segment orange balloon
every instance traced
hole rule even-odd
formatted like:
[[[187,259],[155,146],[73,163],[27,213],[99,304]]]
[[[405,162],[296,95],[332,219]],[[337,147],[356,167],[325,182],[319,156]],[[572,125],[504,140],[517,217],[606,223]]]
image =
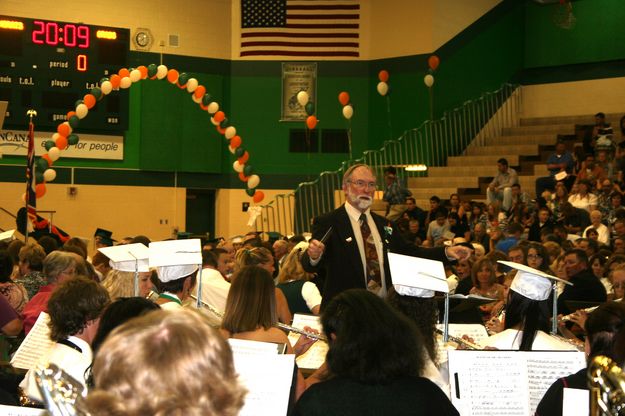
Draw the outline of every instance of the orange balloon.
[[[216,122],[221,123],[225,118],[225,113],[222,111],[218,111],[214,114],[213,118]]]
[[[122,78],[131,76],[130,75],[130,73],[128,69],[127,68],[123,68],[118,71],[118,75]]]
[[[312,130],[316,127],[318,121],[317,119],[313,114],[306,119],[306,124],[309,129]]]
[[[35,190],[36,198],[40,198],[44,196],[46,192],[46,188],[45,183],[40,183],[35,186]]]
[[[70,130],[70,126],[66,123],[60,123],[57,127],[57,132],[62,136],[67,136],[71,133]]]
[[[206,92],[206,88],[204,86],[200,85],[194,90],[193,94],[196,99],[200,99],[204,96]]]
[[[249,159],[249,154],[246,150],[243,155],[239,158],[237,159],[240,164],[246,164]]]
[[[216,126],[216,129],[221,135],[225,135],[225,129],[220,127],[221,126]]]
[[[389,75],[388,71],[384,70],[381,70],[378,75],[379,80],[382,82],[388,82],[389,76]]]
[[[76,112],[74,111],[69,111],[66,116],[68,121],[72,116],[76,115]]]
[[[249,178],[248,176],[245,176],[243,172],[240,172],[238,175],[240,180],[243,182],[247,182]]]
[[[253,197],[253,201],[256,203],[260,203],[264,198],[264,194],[262,191],[256,190]]]
[[[90,94],[87,94],[83,97],[83,101],[85,105],[86,105],[88,109],[92,109],[94,107],[96,103],[96,99],[94,95]]]
[[[207,111],[208,110],[208,106],[206,106],[201,103],[199,103],[200,108],[204,111]]]
[[[111,82],[113,89],[119,89],[120,85],[121,78],[119,75],[115,74],[112,74],[109,80]]]
[[[61,150],[65,150],[66,149],[68,145],[68,141],[66,137],[64,136],[60,136],[56,139],[55,143],[57,148]]]
[[[137,66],[137,70],[139,70],[141,74],[141,79],[146,79],[148,74],[148,71],[146,66],[142,65],[138,67]]]
[[[41,156],[41,157],[47,161],[49,167],[53,165],[53,161],[52,161],[47,153]]]
[[[176,83],[178,79],[179,75],[178,71],[174,69],[170,69],[167,74],[167,80],[171,83]]]
[[[230,140],[229,146],[233,148],[234,149],[238,148],[242,143],[242,140],[240,136],[236,135]]]
[[[428,65],[430,69],[435,70],[437,69],[440,63],[440,60],[438,56],[434,55],[433,55],[428,58]]]
[[[342,92],[340,92],[338,96],[338,101],[339,99],[340,104],[344,106],[348,104],[350,100],[350,97],[348,93],[344,91]]]

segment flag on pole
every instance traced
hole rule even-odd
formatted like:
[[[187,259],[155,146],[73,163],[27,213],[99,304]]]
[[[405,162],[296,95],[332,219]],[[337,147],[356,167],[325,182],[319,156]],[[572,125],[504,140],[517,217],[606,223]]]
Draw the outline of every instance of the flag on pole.
[[[35,164],[34,166],[35,152],[34,125],[31,118],[29,123],[27,163],[26,176],[27,181],[26,194],[26,201],[28,218],[33,222],[37,221],[36,206],[36,195],[34,185],[35,187]]]
[[[342,58],[359,58],[359,38],[360,0],[241,0],[241,34],[240,57],[260,57],[277,56],[315,58],[323,57]]]

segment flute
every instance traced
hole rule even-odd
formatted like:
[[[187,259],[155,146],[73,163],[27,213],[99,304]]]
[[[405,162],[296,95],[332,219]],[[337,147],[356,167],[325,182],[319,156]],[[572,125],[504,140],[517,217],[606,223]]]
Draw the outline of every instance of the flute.
[[[460,337],[456,337],[449,334],[448,333],[448,338],[449,340],[454,342],[465,347],[470,350],[483,350],[484,348],[478,344],[461,338]],[[438,328],[435,329],[436,333],[443,335],[443,330],[442,330]]]
[[[577,311],[570,314],[563,316],[559,319],[559,322],[566,322],[572,320],[573,314],[574,316]],[[593,306],[588,308],[582,309],[580,310],[587,312],[585,313],[589,313],[597,309],[600,306]],[[614,300],[614,302],[621,302],[623,298],[619,298],[619,299]]]
[[[295,327],[284,324],[280,322],[276,322],[275,326],[281,329],[299,334],[315,340],[327,341],[327,339],[324,335],[306,331]],[[202,305],[219,318],[223,318],[224,313],[220,311],[213,306],[201,300]],[[197,297],[193,295],[189,295],[193,300],[197,301]]]

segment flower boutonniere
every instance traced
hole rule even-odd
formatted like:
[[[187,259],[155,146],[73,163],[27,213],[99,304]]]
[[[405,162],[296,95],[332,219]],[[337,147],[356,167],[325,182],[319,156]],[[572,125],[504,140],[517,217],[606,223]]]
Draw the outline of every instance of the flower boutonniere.
[[[390,223],[388,223],[384,228],[384,239],[387,244],[389,242],[389,238],[392,236],[393,230],[393,229]]]

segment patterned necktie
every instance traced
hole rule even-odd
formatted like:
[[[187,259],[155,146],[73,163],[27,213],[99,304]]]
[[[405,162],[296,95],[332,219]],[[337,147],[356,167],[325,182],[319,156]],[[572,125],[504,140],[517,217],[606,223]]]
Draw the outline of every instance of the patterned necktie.
[[[373,237],[369,226],[365,214],[361,214],[359,219],[364,246],[366,262],[367,288],[368,290],[376,292],[381,288],[381,277],[379,259]]]

